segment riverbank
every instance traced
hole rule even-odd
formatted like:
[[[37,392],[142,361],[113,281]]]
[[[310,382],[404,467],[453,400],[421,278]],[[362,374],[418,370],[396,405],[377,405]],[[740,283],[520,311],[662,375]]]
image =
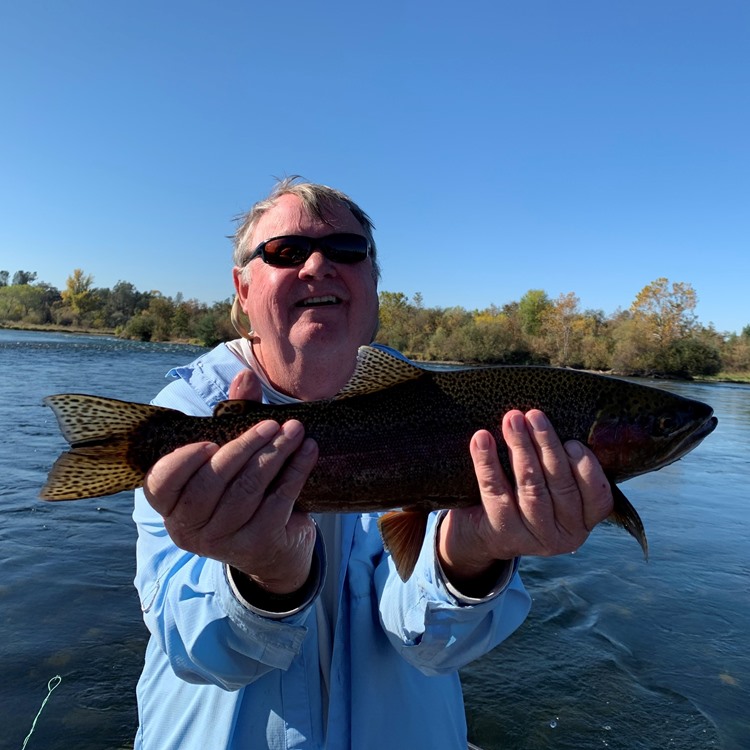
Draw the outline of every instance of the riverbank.
[[[81,327],[50,324],[37,324],[14,322],[10,323],[0,321],[0,329],[52,333],[67,333],[80,335],[99,336],[116,336],[115,329],[96,329]]]
[[[0,321],[0,329],[56,333],[66,333],[78,335],[101,336],[119,337],[116,329],[96,329],[83,327],[67,326],[51,324],[37,324],[14,322],[10,323]],[[695,376],[692,382],[750,384],[750,372],[721,372],[714,376]],[[156,343],[181,344],[195,346],[200,346],[199,342],[187,339],[171,339],[167,341],[161,341]],[[601,374],[618,375],[609,371]],[[460,365],[460,362],[449,362],[453,365]],[[419,361],[419,356],[414,358]]]
[[[0,321],[0,329],[9,330],[16,330],[29,332],[50,333],[62,333],[76,335],[96,336],[122,338],[124,340],[132,340],[119,335],[116,329],[89,328],[51,324],[9,323]],[[174,338],[167,341],[156,341],[152,343],[173,344],[195,346],[202,346],[197,340]]]

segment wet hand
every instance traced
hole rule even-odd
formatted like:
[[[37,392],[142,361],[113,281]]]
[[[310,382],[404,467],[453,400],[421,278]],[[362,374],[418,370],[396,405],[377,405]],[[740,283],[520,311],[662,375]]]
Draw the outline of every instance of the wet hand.
[[[221,447],[211,443],[197,443],[182,447],[162,459],[147,473],[143,489],[149,502],[162,515],[168,533],[178,547],[226,563],[249,577],[264,589],[275,594],[293,593],[304,584],[309,574],[316,534],[313,520],[307,515],[294,510],[294,504],[317,460],[317,447],[314,441],[304,438],[304,428],[297,420],[291,420],[283,425],[269,420],[256,425],[234,440]],[[230,389],[230,397],[260,400],[260,385],[252,372],[246,369],[236,377]]]
[[[514,409],[503,417],[502,429],[515,479],[513,487],[500,464],[494,439],[488,431],[479,431],[472,438],[470,449],[481,493],[481,505],[449,512],[441,525],[438,552],[445,572],[457,586],[489,574],[498,560],[507,560],[524,555],[550,556],[575,551],[583,544],[592,529],[611,513],[613,501],[609,484],[599,463],[591,451],[578,441],[569,441],[564,447],[544,414],[536,409],[524,414]]]

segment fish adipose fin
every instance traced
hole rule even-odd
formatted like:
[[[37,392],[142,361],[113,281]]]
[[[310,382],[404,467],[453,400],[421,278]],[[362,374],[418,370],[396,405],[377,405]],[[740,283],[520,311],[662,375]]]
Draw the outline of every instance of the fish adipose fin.
[[[350,380],[334,398],[338,400],[374,393],[410,380],[414,380],[425,375],[425,370],[410,362],[402,359],[382,350],[368,346],[363,346],[358,349],[356,368]]]
[[[43,398],[44,403],[53,409],[62,433],[72,449],[62,454],[54,464],[40,493],[41,499],[57,501],[103,496],[126,490],[134,489],[142,484],[146,471],[130,464],[128,455],[134,432],[157,412],[168,411],[159,407],[79,394],[62,394]]]
[[[403,581],[407,581],[412,574],[417,562],[424,540],[429,515],[427,511],[406,510],[389,512],[380,517],[378,524],[385,548],[390,553],[398,573]]]
[[[608,518],[609,521],[623,528],[637,540],[643,551],[645,560],[648,560],[649,553],[648,544],[644,527],[641,519],[637,511],[619,488],[614,482],[610,482],[612,492],[614,501],[614,507],[612,512]]]

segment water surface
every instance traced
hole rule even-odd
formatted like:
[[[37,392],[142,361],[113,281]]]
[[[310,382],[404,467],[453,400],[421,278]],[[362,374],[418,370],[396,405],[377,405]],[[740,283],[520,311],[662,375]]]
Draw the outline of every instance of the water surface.
[[[712,403],[720,420],[718,430],[684,461],[622,485],[646,524],[651,550],[650,562],[644,562],[637,544],[620,529],[600,527],[578,554],[549,559],[524,559],[521,572],[535,602],[530,617],[516,636],[463,672],[471,739],[485,749],[660,748],[746,750],[750,745],[750,568],[747,490],[750,473],[750,386],[657,383],[661,386]],[[131,518],[132,492],[97,500],[47,504],[36,498],[54,458],[65,446],[51,411],[40,404],[43,396],[58,392],[85,392],[146,402],[163,386],[166,370],[192,359],[200,350],[178,346],[123,342],[113,338],[0,331],[0,671],[0,747],[20,748],[54,675],[64,678],[47,704],[28,747],[103,750],[130,747],[137,723],[134,689],[141,667],[147,635],[133,585],[135,532]]]

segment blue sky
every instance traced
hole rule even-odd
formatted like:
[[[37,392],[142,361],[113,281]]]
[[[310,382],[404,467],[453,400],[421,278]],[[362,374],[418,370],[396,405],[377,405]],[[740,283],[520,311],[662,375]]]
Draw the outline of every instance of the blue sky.
[[[643,286],[659,277],[693,284],[699,296],[698,318],[724,332],[750,325],[750,6],[746,0],[531,0],[327,2],[264,2],[29,0],[4,3],[0,15],[0,269],[37,271],[39,278],[60,288],[75,267],[93,275],[95,286],[111,287],[118,281],[210,303],[231,296],[231,219],[269,191],[275,175],[298,174],[345,190],[372,215],[384,272],[380,289],[423,295],[426,306],[481,308],[517,300],[529,289],[543,289],[552,297],[575,291],[583,309],[626,309]]]

